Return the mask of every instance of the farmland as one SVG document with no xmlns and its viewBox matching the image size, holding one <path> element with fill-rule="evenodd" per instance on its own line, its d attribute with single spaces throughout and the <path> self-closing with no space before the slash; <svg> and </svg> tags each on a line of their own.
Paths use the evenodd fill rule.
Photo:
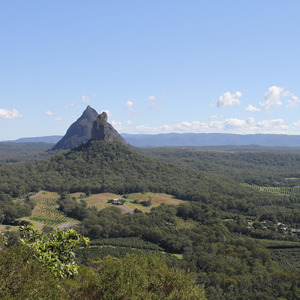
<svg viewBox="0 0 300 300">
<path fill-rule="evenodd" d="M 178 205 L 184 201 L 176 199 L 171 195 L 160 193 L 153 193 L 147 192 L 149 193 L 134 193 L 126 195 L 119 195 L 111 193 L 102 193 L 93 195 L 84 199 L 89 207 L 94 207 L 98 210 L 101 210 L 107 207 L 112 206 L 112 204 L 106 202 L 109 200 L 117 198 L 123 199 L 126 201 L 123 206 L 118 206 L 125 211 L 127 207 L 131 211 L 137 209 L 143 212 L 150 212 L 151 208 L 156 207 L 163 203 L 171 205 Z M 151 201 L 151 203 L 148 207 L 142 204 L 148 201 Z"/>
<path fill-rule="evenodd" d="M 245 185 L 252 188 L 256 189 L 256 190 L 268 192 L 283 195 L 288 195 L 295 194 L 299 195 L 300 193 L 300 188 L 296 187 L 279 187 L 263 186 L 253 185 L 243 184 Z"/>
<path fill-rule="evenodd" d="M 89 197 L 85 197 L 83 192 L 69 194 L 71 198 L 76 198 L 79 202 L 82 198 L 86 202 L 88 207 L 94 207 L 98 210 L 113 206 L 118 207 L 124 212 L 132 212 L 137 209 L 143 212 L 150 212 L 151 208 L 156 207 L 163 203 L 168 204 L 178 205 L 184 201 L 177 199 L 170 195 L 159 193 L 137 193 L 125 195 L 119 195 L 112 193 L 102 193 L 90 195 Z M 35 228 L 41 229 L 43 225 L 47 225 L 56 227 L 64 223 L 78 223 L 78 220 L 67 217 L 64 213 L 58 210 L 58 204 L 59 194 L 57 193 L 42 190 L 30 198 L 36 201 L 36 205 L 31 216 L 23 219 L 34 224 Z M 116 198 L 124 199 L 126 202 L 122 205 L 117 206 L 107 202 Z M 151 200 L 151 205 L 145 206 L 141 203 Z"/>
<path fill-rule="evenodd" d="M 58 206 L 57 201 L 59 199 L 59 195 L 57 193 L 44 191 L 40 191 L 40 192 L 30 197 L 36 201 L 36 206 L 32 212 L 31 216 L 27 218 L 23 218 L 31 222 L 35 223 L 35 225 L 42 224 L 52 226 L 56 226 L 63 223 L 70 222 L 77 222 L 79 221 L 66 217 L 63 213 L 58 210 Z"/>
</svg>

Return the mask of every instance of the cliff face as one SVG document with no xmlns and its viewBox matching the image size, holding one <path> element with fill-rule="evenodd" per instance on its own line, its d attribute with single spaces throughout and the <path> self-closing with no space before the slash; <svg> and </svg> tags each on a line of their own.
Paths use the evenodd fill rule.
<svg viewBox="0 0 300 300">
<path fill-rule="evenodd" d="M 106 113 L 102 112 L 93 123 L 91 134 L 91 139 L 94 140 L 102 140 L 108 142 L 112 142 L 116 140 L 126 144 L 125 140 L 120 135 L 107 121 L 108 118 Z"/>
<path fill-rule="evenodd" d="M 98 115 L 98 113 L 94 109 L 89 106 L 88 106 L 83 113 L 79 119 L 70 126 L 63 138 L 51 149 L 54 150 L 70 149 L 88 141 L 91 139 L 91 132 L 93 124 Z"/>
</svg>

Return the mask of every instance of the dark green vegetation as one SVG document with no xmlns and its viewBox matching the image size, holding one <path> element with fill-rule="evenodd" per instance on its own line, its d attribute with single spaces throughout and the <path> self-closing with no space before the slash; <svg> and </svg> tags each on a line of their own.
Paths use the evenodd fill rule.
<svg viewBox="0 0 300 300">
<path fill-rule="evenodd" d="M 51 146 L 51 144 L 43 143 L 20 143 L 4 142 L 0 142 L 0 167 L 6 163 L 10 164 L 18 162 L 31 161 L 41 158 L 45 158 L 51 156 L 47 151 Z"/>
<path fill-rule="evenodd" d="M 140 148 L 135 150 L 153 159 L 165 162 L 171 162 L 182 166 L 209 173 L 220 174 L 233 179 L 238 182 L 258 185 L 263 186 L 295 186 L 300 185 L 300 153 L 282 153 L 260 152 L 237 152 L 215 151 L 206 151 L 200 148 L 167 148 L 145 149 Z"/>
<path fill-rule="evenodd" d="M 14 225 L 14 224 L 18 225 L 19 222 L 15 220 L 24 216 L 30 216 L 31 214 L 31 210 L 33 209 L 34 205 L 34 201 L 33 201 L 28 198 L 21 200 L 17 201 L 13 201 L 10 195 L 2 193 L 0 193 L 0 224 L 7 224 Z"/>
<path fill-rule="evenodd" d="M 79 233 L 91 239 L 91 248 L 77 250 L 78 263 L 87 264 L 94 269 L 82 269 L 82 284 L 78 289 L 70 282 L 68 289 L 69 295 L 83 295 L 85 289 L 104 295 L 113 288 L 104 284 L 103 271 L 110 266 L 113 273 L 132 272 L 132 278 L 144 277 L 146 272 L 138 271 L 151 267 L 142 264 L 139 256 L 143 254 L 143 261 L 148 263 L 153 255 L 163 261 L 163 265 L 185 271 L 190 270 L 195 275 L 197 284 L 204 284 L 207 299 L 300 299 L 299 251 L 300 205 L 300 195 L 296 186 L 300 185 L 300 155 L 295 153 L 229 152 L 205 151 L 193 148 L 184 148 L 139 149 L 140 154 L 118 142 L 106 143 L 102 141 L 91 141 L 69 151 L 63 151 L 47 159 L 29 163 L 7 164 L 0 168 L 0 190 L 13 197 L 19 197 L 33 191 L 46 190 L 59 192 L 61 196 L 57 203 L 61 212 L 67 216 L 82 221 L 76 228 Z M 186 201 L 178 206 L 164 205 L 151 209 L 150 213 L 143 213 L 137 209 L 133 214 L 121 213 L 117 206 L 104 209 L 100 211 L 86 205 L 84 199 L 78 200 L 68 196 L 71 192 L 92 193 L 108 192 L 120 195 L 147 191 L 167 193 Z M 104 260 L 94 267 L 88 259 L 98 257 Z M 120 289 L 125 291 L 126 275 L 119 282 Z M 160 270 L 159 264 L 153 263 L 154 268 Z M 132 291 L 141 283 L 132 284 Z M 120 259 L 106 258 L 108 254 Z M 152 275 L 148 274 L 152 280 L 157 280 Z M 144 287 L 151 296 L 149 287 Z"/>
<path fill-rule="evenodd" d="M 188 167 L 184 167 L 173 164 L 156 161 L 139 154 L 119 142 L 107 143 L 100 141 L 91 141 L 69 151 L 61 152 L 47 160 L 40 160 L 30 164 L 22 164 L 5 166 L 0 169 L 0 189 L 4 192 L 16 197 L 32 191 L 37 191 L 41 190 L 77 192 L 78 191 L 95 193 L 104 192 L 111 192 L 119 194 L 126 194 L 136 192 L 144 192 L 148 191 L 168 193 L 180 199 L 209 203 L 214 202 L 216 206 L 223 209 L 232 208 L 238 205 L 245 210 L 250 210 L 250 206 L 268 203 L 275 204 L 283 200 L 279 197 L 275 197 L 241 185 L 232 180 L 219 175 L 201 171 Z"/>
<path fill-rule="evenodd" d="M 133 214 L 122 214 L 117 207 L 107 208 L 99 212 L 89 211 L 88 217 L 83 220 L 76 230 L 92 239 L 92 248 L 78 251 L 78 257 L 81 262 L 88 263 L 88 258 L 103 257 L 111 255 L 122 259 L 127 253 L 134 254 L 141 253 L 141 248 L 148 256 L 155 252 L 161 255 L 165 252 L 176 256 L 165 256 L 167 263 L 178 268 L 189 269 L 196 273 L 198 282 L 205 285 L 207 299 L 275 299 L 282 297 L 289 299 L 299 298 L 300 278 L 296 268 L 287 270 L 280 267 L 282 263 L 277 264 L 272 258 L 272 249 L 268 250 L 264 245 L 251 237 L 255 235 L 262 237 L 269 231 L 253 227 L 249 230 L 247 225 L 243 225 L 243 221 L 239 216 L 231 220 L 225 219 L 226 213 L 215 210 L 209 205 L 193 202 L 187 202 L 178 206 L 162 205 L 151 210 L 150 214 L 137 213 Z M 287 242 L 281 243 L 287 248 Z M 294 242 L 293 247 L 300 244 Z M 288 236 L 281 234 L 283 238 Z M 244 231 L 243 235 L 238 233 Z"/>
<path fill-rule="evenodd" d="M 87 246 L 88 240 L 72 229 L 65 231 L 54 231 L 47 234 L 41 234 L 33 229 L 31 225 L 21 228 L 24 237 L 22 241 L 24 245 L 16 245 L 3 250 L 4 245 L 3 241 L 4 235 L 0 235 L 0 299 L 135 299 L 192 299 L 197 300 L 205 299 L 203 286 L 195 284 L 195 280 L 193 276 L 181 270 L 170 268 L 166 265 L 163 259 L 154 255 L 150 256 L 142 255 L 137 256 L 129 255 L 122 259 L 114 258 L 110 256 L 93 262 L 93 267 L 78 267 L 74 260 L 74 248 L 81 243 Z"/>
</svg>

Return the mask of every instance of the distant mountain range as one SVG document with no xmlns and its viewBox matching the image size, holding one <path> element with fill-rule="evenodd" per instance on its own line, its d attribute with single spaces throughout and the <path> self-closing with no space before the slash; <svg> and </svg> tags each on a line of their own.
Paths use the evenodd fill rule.
<svg viewBox="0 0 300 300">
<path fill-rule="evenodd" d="M 168 134 L 144 135 L 121 134 L 128 144 L 139 147 L 162 147 L 167 146 L 171 147 L 178 146 L 210 146 L 233 145 L 249 145 L 272 146 L 300 147 L 300 135 L 286 135 L 264 134 L 239 135 L 237 134 L 209 133 L 184 133 L 182 134 L 174 133 Z"/>
<path fill-rule="evenodd" d="M 109 140 L 116 139 L 122 142 L 137 147 L 169 147 L 192 146 L 196 147 L 203 146 L 239 146 L 254 145 L 272 147 L 300 147 L 300 135 L 254 134 L 242 135 L 236 134 L 214 133 L 181 133 L 157 134 L 153 135 L 147 134 L 119 134 L 107 120 L 106 113 L 98 115 L 97 111 L 89 106 L 87 106 L 81 117 L 70 126 L 64 136 L 50 136 L 21 138 L 13 142 L 22 143 L 34 142 L 55 144 L 51 150 L 71 149 L 82 144 L 87 142 L 91 139 L 105 139 Z"/>
<path fill-rule="evenodd" d="M 61 135 L 54 135 L 52 136 L 33 137 L 27 137 L 18 139 L 13 141 L 8 141 L 10 142 L 23 143 L 48 143 L 53 144 L 58 142 L 62 137 Z"/>
<path fill-rule="evenodd" d="M 187 146 L 210 146 L 233 145 L 249 145 L 272 146 L 300 147 L 300 135 L 287 135 L 265 134 L 237 135 L 239 134 L 205 133 L 186 133 L 178 134 L 180 133 L 158 134 L 154 135 L 142 134 L 128 134 L 124 133 L 120 135 L 125 139 L 128 144 L 138 147 L 164 147 Z M 55 134 L 54 136 L 34 137 L 23 138 L 13 141 L 18 143 L 31 142 L 40 142 L 56 144 L 63 137 Z"/>
</svg>

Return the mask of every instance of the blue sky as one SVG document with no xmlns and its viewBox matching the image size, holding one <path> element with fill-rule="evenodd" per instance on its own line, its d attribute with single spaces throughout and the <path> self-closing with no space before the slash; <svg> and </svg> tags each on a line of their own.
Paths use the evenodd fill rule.
<svg viewBox="0 0 300 300">
<path fill-rule="evenodd" d="M 200 0 L 182 1 L 173 0 L 79 1 L 46 1 L 17 1 L 1 0 L 0 8 L 0 141 L 32 136 L 63 135 L 71 124 L 80 116 L 88 104 L 99 112 L 106 110 L 109 114 L 109 121 L 121 133 L 214 132 L 246 134 L 253 133 L 275 133 L 300 134 L 300 17 L 300 0 L 228 0 L 204 1 Z"/>
</svg>

